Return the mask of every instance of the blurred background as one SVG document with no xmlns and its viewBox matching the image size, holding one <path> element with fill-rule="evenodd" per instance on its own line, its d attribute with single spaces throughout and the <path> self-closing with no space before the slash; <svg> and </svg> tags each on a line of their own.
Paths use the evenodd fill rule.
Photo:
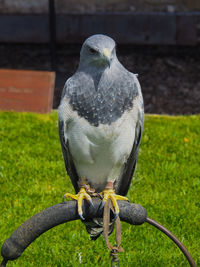
<svg viewBox="0 0 200 267">
<path fill-rule="evenodd" d="M 58 108 L 61 92 L 65 82 L 75 71 L 78 65 L 80 48 L 83 41 L 89 36 L 96 33 L 106 34 L 115 39 L 118 45 L 118 57 L 127 69 L 134 73 L 138 73 L 143 92 L 146 113 L 189 114 L 200 113 L 200 4 L 200 0 L 88 0 L 48 0 L 37 1 L 33 0 L 0 0 L 0 68 L 39 70 L 51 70 L 56 71 L 56 82 L 54 94 L 53 107 Z"/>
</svg>

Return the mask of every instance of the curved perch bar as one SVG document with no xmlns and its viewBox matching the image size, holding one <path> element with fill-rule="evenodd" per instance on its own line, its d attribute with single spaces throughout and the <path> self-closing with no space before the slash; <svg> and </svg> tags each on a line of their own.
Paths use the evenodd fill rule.
<svg viewBox="0 0 200 267">
<path fill-rule="evenodd" d="M 5 267 L 8 260 L 14 260 L 18 258 L 22 253 L 35 239 L 48 230 L 60 224 L 65 223 L 69 221 L 80 219 L 77 210 L 77 201 L 68 201 L 63 203 L 55 205 L 46 209 L 35 215 L 26 221 L 16 229 L 13 233 L 4 243 L 1 249 L 1 253 L 4 259 L 3 260 L 0 267 Z M 161 225 L 151 219 L 147 217 L 147 213 L 145 209 L 141 205 L 127 202 L 128 201 L 118 201 L 120 212 L 119 216 L 121 220 L 133 225 L 138 225 L 142 224 L 146 222 L 154 226 L 160 230 L 173 240 L 185 255 L 191 267 L 195 267 L 196 266 L 191 256 L 187 250 L 179 240 L 168 230 Z M 96 217 L 103 217 L 103 209 L 101 205 L 101 200 L 97 199 L 93 199 L 94 208 L 85 201 L 83 207 L 83 214 L 86 219 L 90 219 Z"/>
<path fill-rule="evenodd" d="M 12 260 L 17 259 L 28 246 L 38 237 L 43 233 L 52 228 L 60 224 L 65 223 L 69 221 L 80 219 L 77 210 L 77 201 L 69 201 L 59 204 L 55 205 L 46 209 L 35 215 L 26 221 L 16 229 L 13 233 L 4 243 L 1 249 L 1 254 L 5 260 Z M 124 201 L 119 201 L 120 215 L 120 219 L 131 224 L 139 225 L 145 222 L 147 214 L 145 209 L 142 206 Z M 103 208 L 101 208 L 101 201 L 93 199 L 94 208 L 85 202 L 83 206 L 83 214 L 86 219 L 89 219 L 95 217 L 103 217 Z"/>
</svg>

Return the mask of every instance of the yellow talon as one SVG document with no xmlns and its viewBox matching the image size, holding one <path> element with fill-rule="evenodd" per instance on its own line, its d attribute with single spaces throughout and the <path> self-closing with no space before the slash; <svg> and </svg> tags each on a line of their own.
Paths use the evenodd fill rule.
<svg viewBox="0 0 200 267">
<path fill-rule="evenodd" d="M 85 188 L 81 187 L 80 191 L 77 193 L 79 194 L 73 195 L 69 193 L 66 193 L 63 197 L 63 201 L 66 198 L 71 198 L 75 200 L 77 200 L 78 206 L 78 213 L 81 219 L 84 220 L 85 218 L 84 219 L 83 214 L 82 207 L 84 198 L 85 199 L 90 202 L 91 205 L 93 206 L 92 200 L 90 196 L 86 191 Z"/>
<path fill-rule="evenodd" d="M 118 200 L 123 200 L 128 201 L 128 198 L 120 195 L 116 195 L 113 189 L 104 189 L 103 193 L 102 191 L 103 197 L 103 201 L 102 199 L 103 206 L 108 199 L 110 199 L 113 205 L 114 210 L 115 214 L 115 216 L 116 218 L 119 214 L 119 207 L 117 201 Z"/>
</svg>

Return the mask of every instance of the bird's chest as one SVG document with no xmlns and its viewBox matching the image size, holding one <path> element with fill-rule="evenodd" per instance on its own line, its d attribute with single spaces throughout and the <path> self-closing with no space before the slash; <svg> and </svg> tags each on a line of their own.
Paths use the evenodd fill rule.
<svg viewBox="0 0 200 267">
<path fill-rule="evenodd" d="M 111 127 L 103 126 L 96 127 L 91 125 L 83 118 L 77 118 L 68 125 L 68 131 L 67 135 L 69 140 L 70 150 L 75 161 L 80 162 L 87 162 L 93 164 L 100 158 L 103 157 L 103 153 L 105 158 L 113 144 L 114 141 L 118 133 Z"/>
<path fill-rule="evenodd" d="M 97 127 L 91 125 L 83 118 L 77 117 L 69 123 L 67 133 L 71 153 L 75 162 L 80 164 L 84 163 L 90 165 L 101 165 L 103 166 L 116 164 L 122 158 L 130 153 L 130 149 L 133 142 L 134 136 L 134 132 L 131 126 L 128 121 L 122 118 L 115 123 L 108 125 L 109 124 L 104 125 L 102 124 Z"/>
</svg>

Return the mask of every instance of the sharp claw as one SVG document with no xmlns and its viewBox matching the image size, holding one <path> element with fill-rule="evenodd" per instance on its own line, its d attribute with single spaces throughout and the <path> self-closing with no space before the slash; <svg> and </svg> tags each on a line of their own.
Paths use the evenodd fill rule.
<svg viewBox="0 0 200 267">
<path fill-rule="evenodd" d="M 80 218 L 83 220 L 85 220 L 85 219 L 82 214 L 83 213 L 79 213 Z"/>
<path fill-rule="evenodd" d="M 82 207 L 84 199 L 85 201 L 86 199 L 93 208 L 94 208 L 94 204 L 93 204 L 91 196 L 86 192 L 85 188 L 81 187 L 79 193 L 75 195 L 74 195 L 67 193 L 63 196 L 63 202 L 65 202 L 65 198 L 72 198 L 72 199 L 77 201 L 78 208 L 78 212 L 79 216 L 81 219 L 81 220 L 85 220 L 85 218 L 83 216 Z"/>
<path fill-rule="evenodd" d="M 89 201 L 90 205 L 94 208 L 94 203 L 93 205 L 92 199 L 87 200 Z"/>
</svg>

